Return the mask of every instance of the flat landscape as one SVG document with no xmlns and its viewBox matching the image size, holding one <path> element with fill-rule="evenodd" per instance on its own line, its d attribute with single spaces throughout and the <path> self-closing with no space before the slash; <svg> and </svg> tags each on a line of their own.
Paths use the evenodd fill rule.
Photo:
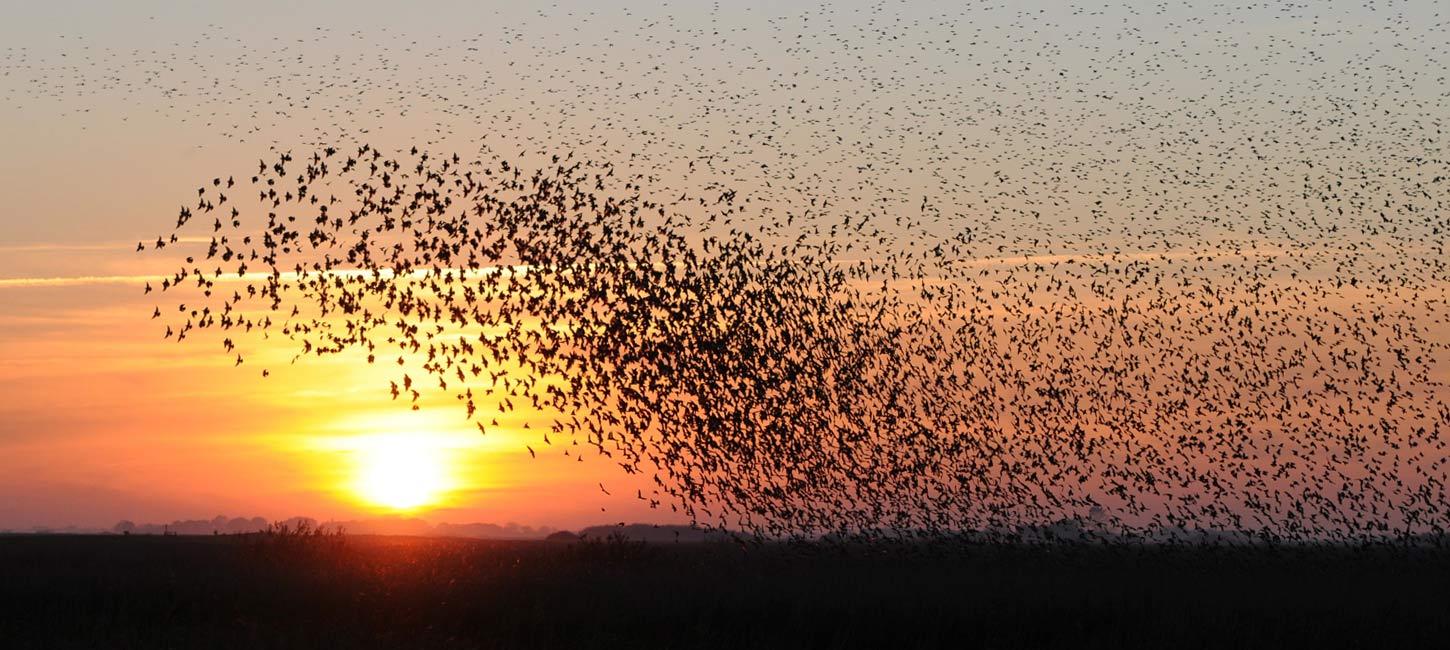
<svg viewBox="0 0 1450 650">
<path fill-rule="evenodd" d="M 382 536 L 24 536 L 0 537 L 0 637 L 7 648 L 89 648 L 482 647 L 535 648 L 1070 647 L 1074 648 L 1433 647 L 1450 637 L 1450 606 L 1443 586 L 1450 583 L 1450 555 L 1442 550 L 1328 547 L 1264 549 L 1052 547 L 850 547 L 610 542 L 510 542 Z"/>
<path fill-rule="evenodd" d="M 6 2 L 0 30 L 0 650 L 59 649 L 1009 649 L 1450 648 L 1450 0 L 783 0 L 111 1 Z"/>
</svg>

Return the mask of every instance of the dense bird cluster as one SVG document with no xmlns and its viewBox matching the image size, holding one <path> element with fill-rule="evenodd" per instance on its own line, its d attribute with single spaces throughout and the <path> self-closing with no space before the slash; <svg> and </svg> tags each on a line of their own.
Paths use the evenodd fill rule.
<svg viewBox="0 0 1450 650">
<path fill-rule="evenodd" d="M 633 472 L 652 472 L 657 491 L 639 498 L 685 511 L 699 522 L 775 536 L 825 533 L 892 537 L 942 534 L 1096 536 L 1113 539 L 1348 540 L 1440 533 L 1447 520 L 1444 481 L 1446 404 L 1430 368 L 1440 349 L 1404 311 L 1341 312 L 1309 298 L 1344 280 L 1280 278 L 1275 254 L 1198 254 L 1185 259 L 1066 256 L 999 269 L 947 254 L 845 258 L 840 237 L 869 228 L 848 216 L 821 237 L 766 227 L 711 234 L 709 223 L 752 209 L 733 190 L 698 199 L 691 217 L 672 211 L 635 178 L 617 178 L 611 166 L 555 157 L 548 168 L 527 171 L 497 155 L 471 161 L 413 150 L 396 156 L 365 146 L 260 162 L 251 181 L 216 178 L 178 216 L 177 227 L 212 220 L 209 250 L 160 284 L 202 292 L 179 307 L 184 321 L 166 332 L 180 341 L 202 330 L 282 332 L 307 356 L 362 351 L 370 364 L 419 362 L 427 377 L 399 373 L 392 397 L 416 403 L 426 389 L 448 391 L 486 434 L 500 413 L 523 407 L 554 416 L 541 441 L 577 455 L 582 443 Z M 255 197 L 259 216 L 247 223 L 229 195 Z M 951 250 L 959 235 L 931 247 Z"/>
<path fill-rule="evenodd" d="M 70 119 L 144 130 L 152 119 L 225 137 L 228 146 L 316 149 L 295 159 L 276 152 L 246 175 L 213 178 L 180 213 L 179 232 L 144 247 L 179 244 L 191 260 L 158 288 L 189 291 L 167 334 L 188 340 L 215 329 L 230 355 L 248 332 L 285 333 L 305 355 L 354 352 L 398 369 L 392 396 L 415 405 L 436 386 L 488 431 L 501 410 L 536 408 L 557 418 L 530 448 L 594 449 L 658 480 L 650 503 L 687 510 L 698 521 L 775 535 L 837 533 L 911 537 L 958 530 L 991 537 L 1234 540 L 1397 539 L 1442 533 L 1450 518 L 1446 489 L 1450 340 L 1444 96 L 1445 15 L 1433 1 L 1301 3 L 882 3 L 764 11 L 671 8 L 559 11 L 451 20 L 420 36 L 405 28 L 285 28 L 263 35 L 210 24 L 133 47 L 70 37 L 62 48 L 9 46 L 0 59 L 0 107 L 27 110 L 60 101 Z"/>
</svg>

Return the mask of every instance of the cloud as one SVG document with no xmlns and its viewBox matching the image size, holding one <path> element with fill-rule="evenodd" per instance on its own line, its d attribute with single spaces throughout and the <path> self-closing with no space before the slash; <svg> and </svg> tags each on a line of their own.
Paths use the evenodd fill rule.
<svg viewBox="0 0 1450 650">
<path fill-rule="evenodd" d="M 154 280 L 159 276 L 149 275 L 113 275 L 109 276 L 42 277 L 0 278 L 0 289 L 11 288 L 52 287 L 79 286 L 103 284 L 138 284 L 148 281 Z"/>
<path fill-rule="evenodd" d="M 136 241 L 109 241 L 107 242 L 38 242 L 18 244 L 0 244 L 0 252 L 7 253 L 85 252 L 90 251 L 115 252 L 132 252 L 136 245 Z M 212 240 L 201 237 L 178 237 L 177 241 L 167 245 L 174 246 L 181 244 L 209 244 Z"/>
</svg>

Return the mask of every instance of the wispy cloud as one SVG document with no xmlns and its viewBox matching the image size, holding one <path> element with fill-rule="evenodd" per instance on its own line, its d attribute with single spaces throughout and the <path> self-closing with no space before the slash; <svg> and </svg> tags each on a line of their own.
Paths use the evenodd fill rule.
<svg viewBox="0 0 1450 650">
<path fill-rule="evenodd" d="M 41 277 L 15 278 L 0 278 L 0 289 L 13 288 L 50 287 L 79 286 L 103 284 L 137 284 L 156 279 L 161 276 L 149 275 L 112 275 L 108 276 Z"/>
<path fill-rule="evenodd" d="M 137 240 L 122 241 L 90 242 L 38 242 L 15 244 L 0 244 L 0 253 L 28 253 L 65 252 L 90 252 L 94 251 L 111 252 L 134 252 Z M 172 246 L 183 244 L 209 244 L 211 239 L 203 237 L 179 237 L 177 241 L 168 244 Z"/>
</svg>

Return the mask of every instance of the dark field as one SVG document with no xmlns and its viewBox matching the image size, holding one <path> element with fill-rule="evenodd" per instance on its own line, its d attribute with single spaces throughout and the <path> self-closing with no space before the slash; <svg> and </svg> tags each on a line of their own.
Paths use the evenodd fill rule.
<svg viewBox="0 0 1450 650">
<path fill-rule="evenodd" d="M 482 647 L 486 648 L 1027 647 L 1115 648 L 1284 647 L 1442 647 L 1450 635 L 1450 558 L 1444 551 L 1351 550 L 1136 550 L 981 547 L 936 554 L 907 549 L 850 551 L 714 544 L 550 543 L 380 537 L 315 538 L 229 537 L 0 536 L 0 646 L 10 648 Z"/>
</svg>

